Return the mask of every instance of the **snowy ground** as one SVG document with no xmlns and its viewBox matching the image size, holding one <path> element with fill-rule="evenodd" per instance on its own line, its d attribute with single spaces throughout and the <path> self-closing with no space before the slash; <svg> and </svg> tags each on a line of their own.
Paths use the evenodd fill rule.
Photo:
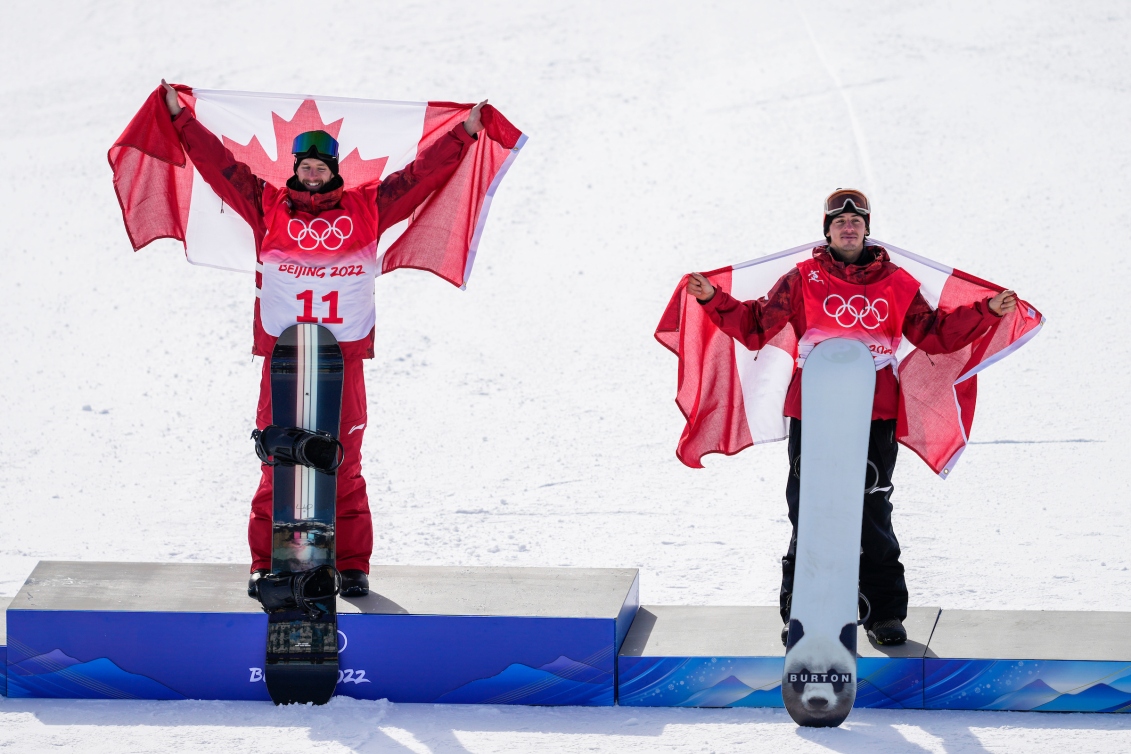
<svg viewBox="0 0 1131 754">
<path fill-rule="evenodd" d="M 973 445 L 945 484 L 905 452 L 893 496 L 913 603 L 959 608 L 1131 610 L 1127 386 L 1131 343 L 1114 329 L 1129 278 L 1131 62 L 1131 12 L 1125 2 L 597 2 L 260 3 L 208 0 L 191 3 L 77 1 L 15 4 L 5 12 L 5 75 L 0 80 L 0 124 L 9 176 L 0 188 L 3 234 L 0 290 L 8 323 L 0 393 L 10 396 L 0 436 L 4 531 L 0 536 L 0 597 L 13 595 L 39 559 L 244 562 L 246 510 L 259 473 L 248 440 L 261 367 L 250 358 L 251 277 L 188 266 L 172 241 L 130 252 L 104 153 L 160 77 L 201 87 L 407 99 L 491 100 L 532 138 L 499 191 L 468 291 L 407 271 L 378 280 L 377 358 L 367 364 L 371 421 L 364 453 L 377 532 L 375 563 L 640 567 L 644 603 L 773 604 L 786 539 L 784 446 L 771 444 L 692 472 L 676 462 L 675 360 L 651 334 L 680 274 L 741 261 L 818 237 L 820 200 L 835 186 L 859 186 L 873 195 L 875 236 L 1015 288 L 1049 318 L 1038 339 L 983 375 Z M 16 751 L 652 751 L 1131 751 L 1131 721 L 1109 716 L 858 711 L 837 731 L 798 730 L 781 711 L 456 708 L 334 700 L 326 709 L 277 709 L 262 703 L 113 703 L 0 699 L 0 748 Z"/>
</svg>

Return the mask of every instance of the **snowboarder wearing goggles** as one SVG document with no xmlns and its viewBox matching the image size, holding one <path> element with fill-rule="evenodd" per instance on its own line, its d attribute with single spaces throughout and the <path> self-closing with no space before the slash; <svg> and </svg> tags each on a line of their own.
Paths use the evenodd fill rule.
<svg viewBox="0 0 1131 754">
<path fill-rule="evenodd" d="M 344 359 L 340 439 L 344 455 L 337 470 L 336 527 L 336 564 L 342 575 L 341 595 L 358 597 L 368 593 L 369 562 L 373 545 L 373 531 L 365 483 L 361 473 L 361 448 L 367 414 L 362 358 L 373 358 L 375 312 L 371 253 L 384 230 L 404 220 L 452 176 L 483 125 L 480 114 L 484 102 L 473 108 L 466 120 L 420 153 L 412 163 L 378 181 L 346 190 L 338 169 L 338 142 L 325 130 L 301 133 L 293 141 L 294 175 L 280 189 L 257 177 L 179 103 L 175 89 L 162 80 L 166 105 L 185 152 L 212 190 L 252 227 L 260 262 L 264 253 L 276 249 L 303 263 L 259 265 L 254 320 L 255 354 L 270 358 L 275 338 L 270 336 L 310 314 L 302 309 L 317 297 L 330 302 L 330 316 L 322 319 L 338 339 Z M 270 467 L 264 465 L 260 484 L 253 497 L 248 534 L 252 557 L 249 595 L 256 596 L 256 581 L 269 570 L 272 555 L 273 475 Z M 265 357 L 256 424 L 260 431 L 272 423 L 269 359 Z M 346 271 L 334 279 L 332 292 L 307 290 L 325 278 L 316 271 L 334 268 Z"/>
<path fill-rule="evenodd" d="M 783 413 L 789 420 L 788 456 L 790 469 L 785 493 L 793 532 L 786 555 L 782 558 L 781 617 L 786 624 L 781 637 L 786 641 L 795 566 L 800 482 L 799 468 L 801 445 L 801 372 L 806 354 L 830 333 L 863 341 L 872 352 L 877 372 L 870 430 L 860 558 L 860 590 L 871 608 L 865 627 L 878 644 L 901 644 L 907 637 L 902 621 L 906 618 L 908 599 L 900 548 L 892 526 L 891 481 L 897 455 L 896 428 L 901 388 L 895 373 L 895 355 L 901 337 L 928 354 L 945 354 L 960 350 L 987 333 L 998 319 L 1018 306 L 1016 294 L 1009 290 L 945 313 L 932 308 L 919 291 L 919 282 L 891 261 L 884 247 L 864 244 L 870 232 L 871 209 L 866 195 L 854 189 L 838 189 L 825 200 L 823 226 L 827 244 L 813 248 L 812 259 L 802 262 L 779 279 L 765 298 L 740 302 L 696 272 L 691 274 L 687 287 L 715 325 L 751 350 L 759 350 L 785 327 L 792 326 L 798 342 L 797 366 L 787 391 Z"/>
</svg>

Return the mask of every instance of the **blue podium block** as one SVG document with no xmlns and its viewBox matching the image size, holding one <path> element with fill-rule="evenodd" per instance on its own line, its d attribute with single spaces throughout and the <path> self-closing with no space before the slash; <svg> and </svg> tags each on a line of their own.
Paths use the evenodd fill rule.
<svg viewBox="0 0 1131 754">
<path fill-rule="evenodd" d="M 618 657 L 619 703 L 624 706 L 751 707 L 783 707 L 780 685 L 784 666 L 784 648 L 779 637 L 782 625 L 777 607 L 641 606 Z M 871 644 L 862 629 L 858 637 L 858 687 L 856 707 L 919 708 L 923 703 L 923 659 L 939 609 L 911 608 L 906 624 L 909 634 L 909 643 L 899 647 L 879 647 Z"/>
<path fill-rule="evenodd" d="M 7 649 L 6 626 L 6 612 L 8 600 L 0 600 L 0 695 L 7 696 Z"/>
<path fill-rule="evenodd" d="M 9 697 L 160 699 L 269 699 L 264 683 L 249 683 L 250 667 L 262 666 L 265 655 L 266 618 L 246 594 L 247 567 L 231 565 L 185 565 L 134 563 L 40 562 L 10 605 L 7 613 Z"/>
<path fill-rule="evenodd" d="M 615 656 L 638 606 L 638 573 L 631 569 L 382 567 L 371 573 L 372 592 L 367 598 L 339 600 L 340 677 L 336 693 L 361 698 L 409 702 L 612 705 L 615 698 Z M 227 565 L 40 562 L 8 610 L 8 695 L 14 697 L 180 699 L 269 699 L 261 673 L 265 655 L 266 617 L 246 594 L 246 567 Z"/>
<path fill-rule="evenodd" d="M 925 707 L 929 709 L 960 709 L 1071 712 L 1131 712 L 1131 614 L 1112 612 L 1013 611 L 973 611 L 947 610 L 942 612 L 925 663 Z"/>
<path fill-rule="evenodd" d="M 338 692 L 359 698 L 414 702 L 612 706 L 615 700 L 615 659 L 639 605 L 638 570 L 626 569 L 382 567 L 371 578 L 371 594 L 363 598 L 339 600 L 339 624 L 345 643 L 341 653 L 341 668 L 355 671 L 353 681 L 343 680 Z"/>
</svg>

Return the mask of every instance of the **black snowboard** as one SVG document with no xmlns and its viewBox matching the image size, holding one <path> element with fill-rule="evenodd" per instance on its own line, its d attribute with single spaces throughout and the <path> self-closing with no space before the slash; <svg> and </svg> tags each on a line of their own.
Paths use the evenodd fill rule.
<svg viewBox="0 0 1131 754">
<path fill-rule="evenodd" d="M 284 427 L 298 427 L 339 435 L 344 357 L 331 331 L 314 324 L 297 324 L 282 332 L 271 356 L 272 423 Z M 304 703 L 325 704 L 333 694 L 338 680 L 338 647 L 335 597 L 313 603 L 317 610 L 279 609 L 269 611 L 265 679 L 271 699 L 277 704 Z M 301 573 L 335 563 L 335 516 L 336 476 L 299 465 L 285 466 L 274 466 L 272 574 Z"/>
</svg>

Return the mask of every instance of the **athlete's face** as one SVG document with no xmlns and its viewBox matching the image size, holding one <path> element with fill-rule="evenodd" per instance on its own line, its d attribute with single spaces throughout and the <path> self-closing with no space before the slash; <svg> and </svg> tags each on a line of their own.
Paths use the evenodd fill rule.
<svg viewBox="0 0 1131 754">
<path fill-rule="evenodd" d="M 830 225 L 829 234 L 833 251 L 837 252 L 843 257 L 848 257 L 855 259 L 863 249 L 866 232 L 866 226 L 863 216 L 847 212 L 833 218 Z"/>
<path fill-rule="evenodd" d="M 310 191 L 316 191 L 331 180 L 333 174 L 326 162 L 313 158 L 306 158 L 301 161 L 296 170 L 296 174 L 300 182 Z"/>
</svg>

